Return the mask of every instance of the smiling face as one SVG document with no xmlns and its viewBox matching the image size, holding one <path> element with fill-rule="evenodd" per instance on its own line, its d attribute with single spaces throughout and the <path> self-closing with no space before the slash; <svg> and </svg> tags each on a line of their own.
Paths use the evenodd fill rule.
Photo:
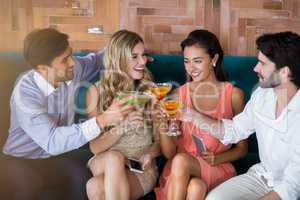
<svg viewBox="0 0 300 200">
<path fill-rule="evenodd" d="M 194 45 L 190 46 L 186 46 L 183 51 L 185 68 L 187 72 L 191 77 L 193 81 L 200 81 L 211 80 L 216 79 L 215 74 L 213 68 L 213 64 L 215 64 L 217 60 L 217 56 L 216 56 L 212 59 L 209 55 L 204 48 L 202 48 L 197 45 Z"/>
<path fill-rule="evenodd" d="M 62 82 L 72 80 L 74 77 L 74 71 L 75 61 L 73 57 L 72 56 L 72 51 L 71 47 L 68 47 L 62 54 L 54 58 L 50 65 L 51 66 L 45 65 L 38 65 L 37 69 L 44 75 L 46 79 L 56 87 L 57 86 Z"/>
<path fill-rule="evenodd" d="M 134 80 L 139 80 L 143 79 L 144 75 L 145 67 L 146 61 L 147 63 L 147 58 L 144 52 L 145 50 L 144 45 L 142 42 L 138 42 L 140 43 L 136 44 L 132 51 L 131 56 L 129 59 L 128 64 L 128 73 L 130 77 Z"/>
<path fill-rule="evenodd" d="M 259 52 L 258 57 L 258 62 L 254 69 L 254 70 L 257 74 L 259 78 L 259 83 L 261 87 L 266 88 L 273 88 L 279 86 L 281 83 L 281 79 L 279 73 L 276 69 L 275 63 L 274 63 L 269 59 L 261 52 Z"/>
</svg>

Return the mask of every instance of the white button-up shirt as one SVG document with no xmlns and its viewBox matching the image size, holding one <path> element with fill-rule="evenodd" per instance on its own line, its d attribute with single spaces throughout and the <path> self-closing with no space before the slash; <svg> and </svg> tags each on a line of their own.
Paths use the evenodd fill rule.
<svg viewBox="0 0 300 200">
<path fill-rule="evenodd" d="M 258 140 L 259 155 L 261 162 L 252 167 L 256 172 L 267 180 L 268 186 L 272 187 L 275 192 L 284 200 L 297 200 L 300 196 L 300 89 L 282 112 L 279 117 L 276 118 L 276 108 L 277 98 L 273 89 L 266 89 L 258 88 L 253 94 L 246 106 L 243 112 L 238 115 L 231 120 L 223 120 L 225 129 L 224 137 L 222 141 L 224 144 L 235 143 L 241 140 L 249 137 L 252 133 L 256 132 L 257 142 Z"/>
</svg>

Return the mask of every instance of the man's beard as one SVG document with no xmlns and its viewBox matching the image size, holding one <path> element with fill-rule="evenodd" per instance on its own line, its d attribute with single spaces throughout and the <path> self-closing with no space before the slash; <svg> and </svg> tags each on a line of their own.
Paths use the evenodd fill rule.
<svg viewBox="0 0 300 200">
<path fill-rule="evenodd" d="M 274 88 L 278 86 L 282 83 L 280 79 L 279 75 L 277 71 L 275 71 L 269 76 L 270 77 L 264 80 L 259 82 L 260 87 L 265 88 Z M 261 77 L 263 76 L 258 75 Z"/>
</svg>

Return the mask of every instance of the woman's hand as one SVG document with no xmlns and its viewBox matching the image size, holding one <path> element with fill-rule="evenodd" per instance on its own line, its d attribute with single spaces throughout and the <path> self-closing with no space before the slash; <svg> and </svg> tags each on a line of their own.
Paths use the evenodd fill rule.
<svg viewBox="0 0 300 200">
<path fill-rule="evenodd" d="M 130 112 L 123 122 L 120 123 L 122 130 L 123 128 L 122 132 L 126 132 L 132 130 L 137 130 L 144 127 L 144 118 L 143 113 L 136 111 Z"/>
<path fill-rule="evenodd" d="M 150 154 L 145 154 L 141 156 L 140 159 L 139 159 L 142 164 L 143 169 L 146 170 L 150 168 L 151 167 L 153 158 L 152 157 Z"/>
<path fill-rule="evenodd" d="M 212 166 L 218 165 L 219 164 L 218 161 L 218 156 L 212 152 L 211 152 L 205 151 L 207 152 L 202 152 L 201 157 L 202 155 L 202 158 Z"/>
<path fill-rule="evenodd" d="M 197 116 L 201 115 L 201 114 L 192 108 L 186 108 L 188 109 L 184 109 L 178 113 L 180 114 L 177 115 L 178 119 L 179 120 L 185 122 L 194 122 L 195 118 L 197 118 Z"/>
<path fill-rule="evenodd" d="M 166 133 L 168 130 L 168 116 L 166 112 L 162 109 L 159 103 L 152 105 L 152 107 L 151 114 L 153 122 L 155 123 L 158 129 L 157 130 L 161 133 Z"/>
</svg>

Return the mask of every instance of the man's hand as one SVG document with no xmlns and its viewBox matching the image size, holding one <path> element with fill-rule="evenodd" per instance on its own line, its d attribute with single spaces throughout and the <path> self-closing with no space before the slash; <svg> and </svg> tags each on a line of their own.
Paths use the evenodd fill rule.
<svg viewBox="0 0 300 200">
<path fill-rule="evenodd" d="M 114 99 L 113 102 L 107 110 L 101 114 L 97 116 L 97 122 L 101 129 L 102 129 L 107 126 L 115 125 L 119 123 L 130 113 L 134 110 L 134 106 L 130 104 L 128 104 L 128 101 L 133 98 L 131 97 L 130 96 L 123 99 Z"/>
<path fill-rule="evenodd" d="M 188 109 L 185 109 L 181 111 L 180 112 L 178 115 L 178 119 L 184 122 L 194 122 L 197 117 L 199 118 L 203 115 L 199 113 L 198 112 L 191 108 L 186 108 Z"/>
<path fill-rule="evenodd" d="M 192 123 L 198 128 L 208 133 L 214 137 L 218 139 L 223 139 L 224 135 L 224 129 L 223 122 L 213 118 L 212 117 L 202 113 L 200 113 L 195 110 L 191 108 L 189 108 L 187 109 L 182 111 L 180 114 L 179 120 L 183 121 L 184 122 L 188 122 Z"/>
</svg>

